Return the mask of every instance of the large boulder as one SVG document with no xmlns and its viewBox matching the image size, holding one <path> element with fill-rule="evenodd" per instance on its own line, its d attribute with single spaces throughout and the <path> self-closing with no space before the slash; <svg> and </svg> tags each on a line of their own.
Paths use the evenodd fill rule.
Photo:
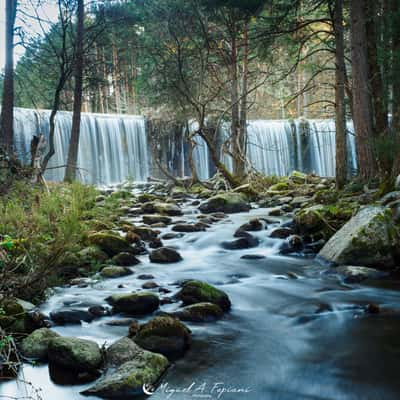
<svg viewBox="0 0 400 400">
<path fill-rule="evenodd" d="M 177 319 L 167 316 L 159 316 L 140 326 L 138 331 L 133 339 L 140 347 L 153 352 L 160 353 L 169 358 L 175 358 L 181 356 L 190 347 L 191 341 L 191 334 L 189 329 Z"/>
<path fill-rule="evenodd" d="M 43 361 L 47 359 L 49 342 L 53 339 L 60 336 L 59 334 L 47 328 L 41 328 L 36 330 L 24 339 L 22 340 L 21 345 L 21 351 L 24 357 Z"/>
<path fill-rule="evenodd" d="M 123 337 L 112 344 L 107 348 L 106 353 L 106 361 L 108 366 L 117 367 L 125 363 L 126 362 L 134 360 L 136 358 L 137 354 L 143 351 L 133 340 L 128 337 Z"/>
<path fill-rule="evenodd" d="M 161 247 L 154 250 L 150 253 L 150 261 L 154 263 L 169 263 L 178 262 L 182 260 L 182 258 L 180 254 L 175 250 L 171 248 L 167 247 Z"/>
<path fill-rule="evenodd" d="M 113 310 L 116 314 L 120 312 L 132 315 L 141 315 L 151 313 L 159 308 L 159 300 L 158 296 L 153 293 L 147 292 L 139 292 L 137 293 L 116 294 L 107 298 L 106 301 L 113 306 Z"/>
<path fill-rule="evenodd" d="M 167 368 L 169 364 L 168 360 L 162 355 L 143 350 L 139 350 L 135 355 L 134 359 L 123 364 L 100 379 L 91 387 L 82 392 L 83 395 L 91 396 L 95 396 L 108 399 L 124 399 L 133 398 L 136 396 L 144 395 L 143 390 L 144 385 L 153 385 L 159 380 Z"/>
<path fill-rule="evenodd" d="M 54 364 L 58 367 L 77 372 L 91 372 L 98 369 L 102 363 L 102 355 L 99 346 L 93 341 L 83 339 L 70 337 L 57 337 L 50 340 L 48 344 L 48 354 L 49 364 Z"/>
<path fill-rule="evenodd" d="M 202 223 L 190 224 L 184 223 L 180 223 L 178 224 L 177 224 L 172 227 L 172 231 L 177 232 L 182 232 L 186 233 L 191 232 L 196 232 L 205 231 L 205 228 L 203 224 Z"/>
<path fill-rule="evenodd" d="M 244 231 L 240 231 L 241 236 L 237 239 L 230 241 L 225 241 L 221 243 L 221 245 L 224 249 L 231 250 L 237 250 L 250 248 L 258 246 L 259 242 L 259 239 L 251 235 Z"/>
<path fill-rule="evenodd" d="M 200 322 L 207 322 L 214 321 L 221 318 L 223 316 L 223 312 L 221 308 L 216 304 L 203 302 L 204 303 L 198 303 L 187 306 L 171 314 L 183 321 Z"/>
<path fill-rule="evenodd" d="M 369 206 L 362 209 L 348 222 L 337 232 L 332 236 L 319 253 L 320 257 L 332 263 L 349 265 L 386 268 L 393 267 L 396 263 L 396 256 L 398 252 L 399 238 L 399 230 L 393 221 L 390 209 L 377 206 Z"/>
<path fill-rule="evenodd" d="M 177 294 L 177 298 L 181 300 L 184 305 L 189 305 L 199 303 L 212 303 L 218 305 L 223 311 L 227 311 L 230 309 L 231 305 L 230 299 L 226 293 L 212 286 L 205 282 L 195 280 L 191 280 L 184 283 L 181 289 Z"/>
<path fill-rule="evenodd" d="M 251 207 L 246 198 L 242 193 L 227 192 L 219 194 L 210 198 L 202 204 L 199 208 L 201 212 L 207 214 L 217 212 L 232 213 L 236 213 L 240 212 L 249 211 Z"/>
<path fill-rule="evenodd" d="M 159 202 L 155 201 L 157 202 L 149 202 L 142 205 L 141 209 L 143 213 L 150 214 L 157 214 L 171 216 L 179 216 L 183 215 L 183 213 L 181 209 L 175 204 L 171 203 L 165 203 Z"/>
<path fill-rule="evenodd" d="M 95 233 L 89 236 L 88 239 L 90 244 L 95 245 L 99 247 L 106 253 L 111 257 L 123 252 L 132 253 L 133 249 L 126 239 L 115 233 L 111 232 L 98 232 L 100 233 Z"/>
</svg>

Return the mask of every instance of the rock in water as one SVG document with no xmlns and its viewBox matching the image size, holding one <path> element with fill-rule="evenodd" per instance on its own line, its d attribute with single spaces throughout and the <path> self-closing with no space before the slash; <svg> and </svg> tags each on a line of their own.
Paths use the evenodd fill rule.
<svg viewBox="0 0 400 400">
<path fill-rule="evenodd" d="M 178 299 L 182 300 L 183 304 L 188 305 L 199 303 L 212 303 L 218 305 L 223 311 L 227 311 L 230 309 L 231 305 L 230 299 L 226 293 L 206 283 L 201 281 L 192 280 L 184 283 L 182 288 L 176 295 Z"/>
<path fill-rule="evenodd" d="M 212 303 L 205 303 L 198 303 L 184 307 L 184 308 L 173 313 L 172 315 L 178 318 L 183 321 L 200 322 L 207 322 L 214 321 L 221 318 L 223 316 L 223 312 L 219 306 Z"/>
<path fill-rule="evenodd" d="M 135 293 L 119 294 L 113 295 L 107 298 L 106 301 L 113 306 L 113 311 L 116 313 L 120 312 L 129 314 L 134 315 L 141 315 L 151 313 L 156 310 L 159 306 L 159 300 L 158 296 L 152 293 L 148 292 L 138 292 L 140 293 Z"/>
<path fill-rule="evenodd" d="M 123 364 L 114 371 L 106 375 L 100 379 L 91 387 L 81 393 L 88 396 L 96 396 L 108 399 L 128 399 L 143 395 L 143 385 L 154 385 L 160 378 L 169 365 L 168 360 L 163 355 L 141 350 L 136 354 L 134 359 Z"/>
<path fill-rule="evenodd" d="M 32 333 L 22 341 L 21 346 L 21 350 L 23 355 L 28 358 L 44 361 L 47 359 L 49 342 L 53 339 L 60 336 L 59 334 L 47 328 L 40 328 Z"/>
<path fill-rule="evenodd" d="M 217 212 L 232 213 L 236 213 L 240 212 L 249 211 L 251 207 L 244 195 L 239 193 L 228 192 L 226 193 L 219 194 L 210 198 L 199 207 L 200 211 L 203 213 L 212 213 Z"/>
<path fill-rule="evenodd" d="M 165 355 L 166 357 L 174 359 L 174 358 L 182 356 L 190 346 L 191 342 L 191 334 L 189 329 L 181 322 L 177 319 L 167 316 L 159 316 L 140 326 L 139 330 L 133 339 L 138 345 L 147 350 Z"/>
<path fill-rule="evenodd" d="M 171 248 L 167 247 L 162 247 L 152 251 L 150 254 L 150 261 L 154 263 L 167 263 L 178 262 L 182 260 L 182 258 L 180 254 L 175 250 Z"/>
<path fill-rule="evenodd" d="M 395 258 L 399 243 L 399 231 L 393 221 L 390 209 L 376 206 L 369 206 L 362 209 L 336 233 L 330 239 L 320 251 L 319 256 L 328 261 L 337 264 L 387 268 L 395 266 Z"/>
<path fill-rule="evenodd" d="M 99 247 L 111 257 L 123 252 L 131 253 L 134 251 L 130 245 L 127 240 L 117 234 L 113 232 L 101 232 L 99 233 L 95 233 L 89 236 L 88 240 L 89 240 L 90 244 L 95 245 Z"/>
<path fill-rule="evenodd" d="M 88 340 L 70 337 L 58 337 L 50 340 L 48 346 L 48 352 L 49 364 L 54 364 L 58 367 L 73 371 L 77 373 L 84 372 L 92 372 L 99 368 L 102 362 L 102 357 L 100 349 L 97 343 Z"/>
<path fill-rule="evenodd" d="M 112 344 L 107 348 L 106 353 L 106 361 L 108 366 L 118 367 L 126 362 L 134 360 L 138 354 L 143 351 L 133 340 L 127 337 L 123 337 Z"/>
<path fill-rule="evenodd" d="M 126 276 L 133 274 L 133 273 L 130 269 L 126 267 L 116 266 L 106 266 L 100 271 L 100 275 L 105 278 L 116 278 Z"/>
<path fill-rule="evenodd" d="M 359 266 L 341 266 L 337 268 L 337 272 L 343 276 L 346 283 L 358 283 L 363 281 L 367 279 L 377 279 L 382 277 L 386 274 L 384 272 L 376 270 L 376 269 Z"/>
<path fill-rule="evenodd" d="M 118 266 L 122 266 L 123 267 L 135 265 L 141 262 L 132 253 L 129 253 L 123 252 L 118 254 L 112 258 L 112 263 Z"/>
</svg>

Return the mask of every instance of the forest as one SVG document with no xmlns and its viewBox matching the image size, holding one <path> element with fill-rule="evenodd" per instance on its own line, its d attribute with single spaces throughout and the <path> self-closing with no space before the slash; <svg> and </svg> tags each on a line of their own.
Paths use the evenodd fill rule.
<svg viewBox="0 0 400 400">
<path fill-rule="evenodd" d="M 399 399 L 400 386 L 396 372 L 400 342 L 400 99 L 400 0 L 1 0 L 0 5 L 0 96 L 0 399 L 170 399 L 187 400 L 200 397 L 218 400 Z"/>
</svg>

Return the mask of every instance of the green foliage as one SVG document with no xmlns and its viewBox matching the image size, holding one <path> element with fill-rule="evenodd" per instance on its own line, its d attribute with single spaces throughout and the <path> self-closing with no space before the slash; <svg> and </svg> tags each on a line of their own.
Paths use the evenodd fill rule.
<svg viewBox="0 0 400 400">
<path fill-rule="evenodd" d="M 37 287 L 31 288 L 33 292 L 45 289 L 48 285 L 60 283 L 65 273 L 64 266 L 73 267 L 77 270 L 80 266 L 78 262 L 71 262 L 72 259 L 79 260 L 76 254 L 84 247 L 87 236 L 98 220 L 102 220 L 105 224 L 112 220 L 116 207 L 116 200 L 106 200 L 101 207 L 96 203 L 97 191 L 92 187 L 76 183 L 69 185 L 53 185 L 48 191 L 41 187 L 35 187 L 17 181 L 11 190 L 0 199 L 0 219 L 2 223 L 0 227 L 0 261 L 3 267 L 2 272 L 8 277 L 0 282 L 0 290 L 10 284 L 9 279 L 38 281 Z M 18 290 L 18 284 L 14 283 L 15 290 Z"/>
</svg>

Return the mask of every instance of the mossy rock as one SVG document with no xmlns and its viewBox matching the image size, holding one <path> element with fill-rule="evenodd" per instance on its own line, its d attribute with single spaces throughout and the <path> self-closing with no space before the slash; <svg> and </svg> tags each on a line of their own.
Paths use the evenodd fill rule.
<svg viewBox="0 0 400 400">
<path fill-rule="evenodd" d="M 105 278 L 117 278 L 125 276 L 132 275 L 133 273 L 129 268 L 120 266 L 106 266 L 100 271 L 100 275 Z"/>
<path fill-rule="evenodd" d="M 90 246 L 86 247 L 77 253 L 77 257 L 78 256 L 80 261 L 80 265 L 84 265 L 91 264 L 94 262 L 98 262 L 100 263 L 104 262 L 109 258 L 108 254 L 103 251 L 99 246 L 91 245 L 93 246 Z"/>
<path fill-rule="evenodd" d="M 241 193 L 227 192 L 225 193 L 221 193 L 217 195 L 212 197 L 202 204 L 199 208 L 201 212 L 207 214 L 217 212 L 232 213 L 236 213 L 240 212 L 249 211 L 251 207 L 247 200 L 246 196 Z"/>
<path fill-rule="evenodd" d="M 306 183 L 307 179 L 307 175 L 306 174 L 299 171 L 294 170 L 290 175 L 289 178 L 291 181 L 297 184 L 302 184 Z"/>
<path fill-rule="evenodd" d="M 141 240 L 146 241 L 151 241 L 157 238 L 159 232 L 150 228 L 146 227 L 133 227 L 130 231 L 140 236 Z"/>
<path fill-rule="evenodd" d="M 314 197 L 314 201 L 319 204 L 332 204 L 336 203 L 339 197 L 339 192 L 336 190 L 326 189 L 328 190 L 320 190 L 315 193 Z"/>
<path fill-rule="evenodd" d="M 126 399 L 144 395 L 143 390 L 143 385 L 153 385 L 159 380 L 168 367 L 169 363 L 167 359 L 163 355 L 141 350 L 136 354 L 134 359 L 123 364 L 115 370 L 112 371 L 101 378 L 91 387 L 81 393 L 88 396 L 95 396 L 110 399 Z"/>
<path fill-rule="evenodd" d="M 183 287 L 177 294 L 177 298 L 181 300 L 184 305 L 189 305 L 193 304 L 206 302 L 215 304 L 219 306 L 223 311 L 227 311 L 230 309 L 231 305 L 230 299 L 226 293 L 212 286 L 205 282 L 193 280 L 184 283 Z"/>
<path fill-rule="evenodd" d="M 8 298 L 1 301 L 0 306 L 3 312 L 0 316 L 0 327 L 8 332 L 18 334 L 22 333 L 26 333 L 28 329 L 29 321 L 28 315 L 24 307 L 20 304 L 16 298 Z"/>
<path fill-rule="evenodd" d="M 158 309 L 160 303 L 158 296 L 153 293 L 149 292 L 137 292 L 139 293 L 134 293 L 116 294 L 111 296 L 106 299 L 107 302 L 113 306 L 113 311 L 117 313 L 120 312 L 132 315 L 139 315 L 148 314 L 153 312 Z"/>
<path fill-rule="evenodd" d="M 281 181 L 269 187 L 269 192 L 278 192 L 287 191 L 290 189 L 289 184 L 287 181 Z"/>
<path fill-rule="evenodd" d="M 223 312 L 221 308 L 217 304 L 202 302 L 204 303 L 198 303 L 184 307 L 184 308 L 173 313 L 172 315 L 178 318 L 183 321 L 200 322 L 210 322 L 222 318 Z"/>
<path fill-rule="evenodd" d="M 148 225 L 152 225 L 160 222 L 168 225 L 169 224 L 172 222 L 172 218 L 167 216 L 159 215 L 143 215 L 142 220 L 143 218 L 143 223 Z"/>
<path fill-rule="evenodd" d="M 106 353 L 106 358 L 107 366 L 118 367 L 126 362 L 134 360 L 137 357 L 138 353 L 143 352 L 143 351 L 133 340 L 128 337 L 123 337 L 112 344 L 107 348 Z"/>
<path fill-rule="evenodd" d="M 147 350 L 165 355 L 167 357 L 172 359 L 183 355 L 190 346 L 191 344 L 191 332 L 184 324 L 177 319 L 167 316 L 159 316 L 140 326 L 139 330 L 133 340 L 141 347 Z"/>
<path fill-rule="evenodd" d="M 91 372 L 99 368 L 102 363 L 102 355 L 99 346 L 95 342 L 88 340 L 70 337 L 57 337 L 50 340 L 48 344 L 48 354 L 49 364 L 54 364 L 59 367 L 78 372 Z"/>
<path fill-rule="evenodd" d="M 113 257 L 111 261 L 115 265 L 123 267 L 135 265 L 141 262 L 140 261 L 140 260 L 136 258 L 133 254 L 125 252 L 122 252 Z"/>
<path fill-rule="evenodd" d="M 399 255 L 400 234 L 399 229 L 394 223 L 391 211 L 389 208 L 374 206 L 369 206 L 363 208 L 349 221 L 338 231 L 334 234 L 321 250 L 319 256 L 335 264 L 339 264 L 387 269 L 395 266 Z"/>
<path fill-rule="evenodd" d="M 61 336 L 57 333 L 47 328 L 41 328 L 36 330 L 24 339 L 22 340 L 21 345 L 21 351 L 24 356 L 25 357 L 38 360 L 43 361 L 47 360 L 48 354 L 48 350 L 49 342 L 53 339 Z"/>
<path fill-rule="evenodd" d="M 106 253 L 111 257 L 117 255 L 118 253 L 125 252 L 132 253 L 133 250 L 128 241 L 119 235 L 113 232 L 101 232 L 99 233 L 95 233 L 89 236 L 88 240 L 90 244 L 95 245 L 99 247 Z"/>
</svg>

